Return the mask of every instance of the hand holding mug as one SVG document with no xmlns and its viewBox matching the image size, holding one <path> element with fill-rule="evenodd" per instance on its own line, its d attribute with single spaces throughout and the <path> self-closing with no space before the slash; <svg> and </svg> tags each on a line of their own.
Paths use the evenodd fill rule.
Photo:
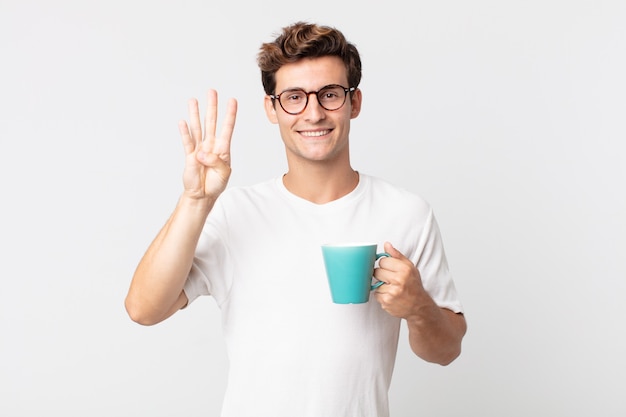
<svg viewBox="0 0 626 417">
<path fill-rule="evenodd" d="M 406 258 L 402 253 L 395 248 L 387 241 L 384 246 L 385 250 L 390 256 L 380 262 L 379 267 L 375 270 L 374 275 L 376 279 L 384 281 L 388 284 L 378 289 L 375 294 L 376 299 L 381 305 L 383 309 L 393 316 L 406 319 L 415 314 L 419 306 L 433 304 L 432 300 L 423 287 L 420 272 L 410 259 Z"/>
</svg>

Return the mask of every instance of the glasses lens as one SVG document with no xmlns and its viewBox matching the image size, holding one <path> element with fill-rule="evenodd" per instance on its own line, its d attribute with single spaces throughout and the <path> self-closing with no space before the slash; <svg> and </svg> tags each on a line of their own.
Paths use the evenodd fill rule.
<svg viewBox="0 0 626 417">
<path fill-rule="evenodd" d="M 281 106 L 287 113 L 295 115 L 303 112 L 307 105 L 308 101 L 308 96 L 314 92 L 308 93 L 301 89 L 284 90 L 278 97 Z M 320 105 L 325 109 L 330 111 L 339 109 L 344 105 L 346 98 L 346 89 L 339 85 L 328 85 L 317 92 L 317 98 Z"/>
<path fill-rule="evenodd" d="M 289 113 L 298 113 L 302 111 L 306 105 L 307 99 L 306 93 L 302 90 L 287 90 L 280 94 L 280 103 L 284 110 Z"/>
<path fill-rule="evenodd" d="M 328 110 L 336 110 L 340 108 L 344 103 L 346 95 L 344 88 L 340 86 L 328 86 L 321 89 L 318 93 L 318 100 L 322 107 Z"/>
</svg>

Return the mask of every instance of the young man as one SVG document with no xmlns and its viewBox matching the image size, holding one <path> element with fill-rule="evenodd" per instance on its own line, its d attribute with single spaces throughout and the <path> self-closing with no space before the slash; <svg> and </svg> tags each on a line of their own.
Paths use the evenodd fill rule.
<svg viewBox="0 0 626 417">
<path fill-rule="evenodd" d="M 289 171 L 283 176 L 254 186 L 226 188 L 230 173 L 230 142 L 235 123 L 237 102 L 230 99 L 221 133 L 216 135 L 217 92 L 209 91 L 204 135 L 202 130 L 197 101 L 190 101 L 190 127 L 183 121 L 179 125 L 186 156 L 183 192 L 173 213 L 138 265 L 125 303 L 132 320 L 148 325 L 160 322 L 201 295 L 212 295 L 221 309 L 230 366 L 227 390 L 222 410 L 222 417 L 325 417 L 334 416 L 388 417 L 388 394 L 402 319 L 408 324 L 410 347 L 423 360 L 446 365 L 459 356 L 466 325 L 448 268 L 437 224 L 429 205 L 419 197 L 351 168 L 349 148 L 350 121 L 359 115 L 363 98 L 360 90 L 361 64 L 357 49 L 336 29 L 299 22 L 285 28 L 276 41 L 262 45 L 258 60 L 266 93 L 265 108 L 268 119 L 278 126 L 285 148 Z M 367 303 L 350 305 L 331 303 L 320 247 L 325 242 L 379 241 L 391 257 L 381 259 L 374 278 L 385 282 Z"/>
</svg>

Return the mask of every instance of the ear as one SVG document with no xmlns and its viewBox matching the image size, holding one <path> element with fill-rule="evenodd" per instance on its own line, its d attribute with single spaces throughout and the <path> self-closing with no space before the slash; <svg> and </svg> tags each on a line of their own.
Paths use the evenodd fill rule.
<svg viewBox="0 0 626 417">
<path fill-rule="evenodd" d="M 360 113 L 362 100 L 362 94 L 361 90 L 357 88 L 352 94 L 351 97 L 351 119 L 353 119 L 357 117 Z"/>
<path fill-rule="evenodd" d="M 278 122 L 275 105 L 275 101 L 271 99 L 267 94 L 264 99 L 264 106 L 266 114 L 267 117 L 270 122 L 274 124 L 277 124 Z"/>
</svg>

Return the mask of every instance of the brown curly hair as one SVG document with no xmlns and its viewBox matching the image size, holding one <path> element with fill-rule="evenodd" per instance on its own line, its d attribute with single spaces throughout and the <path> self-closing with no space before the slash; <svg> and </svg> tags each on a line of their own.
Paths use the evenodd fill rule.
<svg viewBox="0 0 626 417">
<path fill-rule="evenodd" d="M 324 26 L 303 22 L 298 22 L 282 28 L 282 33 L 272 42 L 262 44 L 257 57 L 257 62 L 260 69 L 263 87 L 266 94 L 275 94 L 276 81 L 275 74 L 285 64 L 292 63 L 304 58 L 313 58 L 327 56 L 336 56 L 342 59 L 347 69 L 349 87 L 357 87 L 361 79 L 361 60 L 356 46 L 346 40 L 345 36 L 338 30 L 328 26 Z"/>
</svg>

